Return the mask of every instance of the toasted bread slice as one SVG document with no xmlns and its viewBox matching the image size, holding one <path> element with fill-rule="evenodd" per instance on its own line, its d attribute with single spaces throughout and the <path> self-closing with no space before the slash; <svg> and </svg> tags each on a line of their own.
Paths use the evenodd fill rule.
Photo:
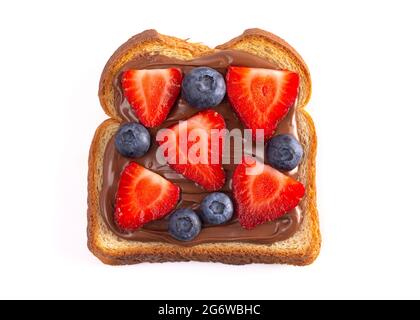
<svg viewBox="0 0 420 320">
<path fill-rule="evenodd" d="M 133 37 L 119 48 L 110 59 L 105 67 L 100 81 L 99 96 L 102 107 L 110 119 L 106 120 L 96 131 L 90 150 L 88 182 L 88 248 L 104 263 L 115 265 L 132 264 L 143 262 L 187 261 L 208 261 L 232 264 L 263 263 L 281 263 L 297 265 L 306 265 L 312 263 L 319 254 L 321 239 L 320 235 L 316 202 L 315 169 L 315 158 L 317 145 L 315 129 L 311 118 L 304 108 L 309 100 L 311 92 L 311 82 L 308 68 L 297 52 L 283 40 L 272 34 L 258 29 L 249 29 L 240 36 L 214 49 L 209 48 L 201 44 L 196 44 L 172 37 L 161 35 L 153 30 L 148 30 Z M 112 81 L 123 64 L 139 55 L 158 53 L 173 58 L 188 60 L 211 53 L 220 49 L 229 49 L 245 51 L 263 58 L 283 68 L 299 73 L 301 79 L 296 111 L 297 127 L 299 138 L 304 149 L 304 156 L 298 172 L 298 178 L 306 187 L 306 194 L 300 204 L 303 214 L 303 221 L 298 231 L 290 238 L 270 245 L 239 242 L 219 242 L 202 244 L 190 247 L 158 242 L 144 242 L 124 240 L 115 235 L 107 226 L 101 217 L 99 201 L 102 186 L 104 153 L 108 142 L 116 132 L 121 121 L 115 107 Z"/>
</svg>

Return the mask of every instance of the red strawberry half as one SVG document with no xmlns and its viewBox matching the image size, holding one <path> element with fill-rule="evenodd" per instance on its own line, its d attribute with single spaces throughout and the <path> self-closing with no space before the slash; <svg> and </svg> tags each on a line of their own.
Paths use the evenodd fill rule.
<svg viewBox="0 0 420 320">
<path fill-rule="evenodd" d="M 242 164 L 238 165 L 233 176 L 233 193 L 236 204 L 236 208 L 240 224 L 247 229 L 251 229 L 260 224 L 277 219 L 297 206 L 304 195 L 305 191 L 304 185 L 290 177 L 283 174 L 270 166 L 260 163 L 258 168 L 256 161 L 249 157 L 245 157 Z M 260 167 L 262 170 L 258 171 Z"/>
<path fill-rule="evenodd" d="M 161 124 L 166 118 L 179 94 L 182 80 L 182 74 L 180 70 L 176 68 L 169 68 L 167 69 L 135 70 L 125 71 L 122 76 L 122 86 L 126 98 L 135 112 L 140 122 L 147 127 L 155 127 Z"/>
<path fill-rule="evenodd" d="M 297 96 L 299 83 L 299 77 L 297 73 L 285 70 L 277 70 L 256 68 L 238 67 L 230 66 L 226 75 L 227 87 L 227 91 L 230 102 L 243 123 L 248 129 L 252 129 L 254 138 L 256 129 L 264 129 L 264 138 L 267 140 L 272 136 L 279 122 L 284 118 L 295 101 Z"/>
<path fill-rule="evenodd" d="M 208 191 L 213 191 L 222 188 L 225 182 L 225 173 L 222 167 L 223 137 L 221 136 L 211 139 L 212 134 L 216 134 L 226 127 L 224 119 L 220 114 L 213 110 L 209 109 L 198 113 L 186 120 L 169 128 L 165 134 L 167 139 L 159 142 L 164 151 L 164 155 L 169 165 L 172 169 L 198 184 Z M 198 143 L 202 144 L 205 148 L 197 148 Z M 205 154 L 200 153 L 205 150 Z"/>
<path fill-rule="evenodd" d="M 124 230 L 133 230 L 137 229 L 150 221 L 162 218 L 173 210 L 176 206 L 178 202 L 180 194 L 179 187 L 157 174 L 143 167 L 135 162 L 131 162 L 124 170 L 121 175 L 116 198 L 115 219 L 119 227 Z"/>
</svg>

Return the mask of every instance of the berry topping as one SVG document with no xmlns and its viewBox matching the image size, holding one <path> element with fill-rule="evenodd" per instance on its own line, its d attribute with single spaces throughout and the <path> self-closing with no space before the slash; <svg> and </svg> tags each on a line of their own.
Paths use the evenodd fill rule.
<svg viewBox="0 0 420 320">
<path fill-rule="evenodd" d="M 233 204 L 230 198 L 226 194 L 218 192 L 209 194 L 205 197 L 201 203 L 200 207 L 202 214 L 203 219 L 206 223 L 215 225 L 224 223 L 228 221 L 232 218 L 233 214 Z"/>
<path fill-rule="evenodd" d="M 274 136 L 267 144 L 267 159 L 268 163 L 279 170 L 286 171 L 292 170 L 299 165 L 303 155 L 303 149 L 301 145 L 292 135 L 288 134 Z"/>
<path fill-rule="evenodd" d="M 255 139 L 256 129 L 263 129 L 266 140 L 272 136 L 279 122 L 284 118 L 295 101 L 297 96 L 299 83 L 299 75 L 291 71 L 241 67 L 236 67 L 230 66 L 226 76 L 228 96 L 234 109 L 246 127 L 253 130 L 253 135 Z"/>
<path fill-rule="evenodd" d="M 171 236 L 178 240 L 183 241 L 188 241 L 192 240 L 200 233 L 201 229 L 201 222 L 197 214 L 193 210 L 189 209 L 178 209 L 170 216 L 169 221 L 169 232 Z"/>
<path fill-rule="evenodd" d="M 182 95 L 189 105 L 202 109 L 216 106 L 222 102 L 226 92 L 226 85 L 223 76 L 217 71 L 211 68 L 205 67 L 199 67 L 191 70 L 185 77 L 182 83 Z"/>
<path fill-rule="evenodd" d="M 126 98 L 135 112 L 140 122 L 147 127 L 155 127 L 161 124 L 166 118 L 179 94 L 182 80 L 182 74 L 180 70 L 176 68 L 169 68 L 167 69 L 135 70 L 125 71 L 122 76 L 122 86 Z"/>
<path fill-rule="evenodd" d="M 137 158 L 143 156 L 148 150 L 150 146 L 150 135 L 147 129 L 143 125 L 136 123 L 129 123 L 121 125 L 121 126 L 116 134 L 115 139 L 115 146 L 119 153 L 126 157 L 133 158 Z"/>
<path fill-rule="evenodd" d="M 305 191 L 304 185 L 290 177 L 283 174 L 270 166 L 260 163 L 249 157 L 245 157 L 242 164 L 238 165 L 233 176 L 233 193 L 239 221 L 242 226 L 247 229 L 251 229 L 260 224 L 280 218 L 282 216 L 297 206 L 304 195 Z"/>
<path fill-rule="evenodd" d="M 225 173 L 222 166 L 223 137 L 219 135 L 219 137 L 211 139 L 212 129 L 215 129 L 216 134 L 221 130 L 225 128 L 225 122 L 222 116 L 214 110 L 206 110 L 198 113 L 181 123 L 168 128 L 167 136 L 167 140 L 163 141 L 158 141 L 161 145 L 164 143 L 169 145 L 164 154 L 169 165 L 172 169 L 198 184 L 208 191 L 215 191 L 221 189 L 225 182 Z M 180 142 L 183 135 L 187 135 L 185 146 Z M 202 145 L 204 148 L 195 149 L 197 144 Z M 201 154 L 202 150 L 208 154 Z M 192 158 L 192 155 L 196 156 L 196 160 Z M 182 129 L 186 126 L 186 132 Z M 219 145 L 215 149 L 215 144 Z"/>
<path fill-rule="evenodd" d="M 178 202 L 180 194 L 179 187 L 157 174 L 143 167 L 135 162 L 130 162 L 122 173 L 117 192 L 116 198 L 115 221 L 122 230 L 134 230 L 139 228 L 148 222 L 162 218 L 172 211 L 176 206 Z"/>
</svg>

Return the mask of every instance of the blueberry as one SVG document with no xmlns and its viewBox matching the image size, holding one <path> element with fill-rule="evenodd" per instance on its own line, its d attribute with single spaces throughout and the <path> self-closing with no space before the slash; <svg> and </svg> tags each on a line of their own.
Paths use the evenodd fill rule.
<svg viewBox="0 0 420 320">
<path fill-rule="evenodd" d="M 267 157 L 268 163 L 279 170 L 285 171 L 289 171 L 293 169 L 298 166 L 302 158 L 303 154 L 303 149 L 301 145 L 292 135 L 288 134 L 284 134 L 282 135 L 278 135 L 274 137 L 268 142 L 267 147 Z"/>
<path fill-rule="evenodd" d="M 201 222 L 197 214 L 191 209 L 178 209 L 170 216 L 169 221 L 169 232 L 171 236 L 178 240 L 183 241 L 188 241 L 193 239 L 200 233 L 201 229 Z"/>
<path fill-rule="evenodd" d="M 190 105 L 201 109 L 216 106 L 222 102 L 226 92 L 226 86 L 223 75 L 211 68 L 205 67 L 199 67 L 191 70 L 184 78 L 182 84 L 182 96 Z"/>
<path fill-rule="evenodd" d="M 148 150 L 150 146 L 151 140 L 150 135 L 147 129 L 142 125 L 138 123 L 128 123 L 122 125 L 119 129 L 116 135 L 115 140 L 115 145 L 120 154 L 126 157 L 133 158 L 137 158 L 143 156 Z"/>
<path fill-rule="evenodd" d="M 209 194 L 205 197 L 201 203 L 200 207 L 202 214 L 203 219 L 206 223 L 213 224 L 222 224 L 226 222 L 232 218 L 233 212 L 233 205 L 231 200 L 226 194 L 217 192 Z"/>
</svg>

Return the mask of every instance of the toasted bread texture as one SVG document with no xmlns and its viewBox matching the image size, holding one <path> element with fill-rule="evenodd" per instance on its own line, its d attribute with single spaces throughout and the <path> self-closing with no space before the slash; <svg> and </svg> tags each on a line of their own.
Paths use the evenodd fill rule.
<svg viewBox="0 0 420 320">
<path fill-rule="evenodd" d="M 296 265 L 306 265 L 312 263 L 319 254 L 321 241 L 316 203 L 315 160 L 317 144 L 315 128 L 311 118 L 304 108 L 310 99 L 311 85 L 309 70 L 300 55 L 282 39 L 268 32 L 258 29 L 249 29 L 238 37 L 213 49 L 201 44 L 197 44 L 160 34 L 154 30 L 147 30 L 133 37 L 119 48 L 109 60 L 105 67 L 100 80 L 99 97 L 103 109 L 110 118 L 100 125 L 93 138 L 89 158 L 88 189 L 88 247 L 103 263 L 115 265 L 133 264 L 143 262 L 191 261 L 207 261 L 231 264 L 266 263 L 280 263 Z M 239 242 L 219 242 L 202 244 L 190 247 L 158 242 L 144 242 L 124 240 L 115 235 L 107 226 L 102 218 L 99 204 L 103 178 L 103 165 L 105 149 L 109 141 L 118 129 L 121 121 L 114 104 L 113 80 L 123 64 L 140 55 L 159 53 L 161 55 L 184 60 L 189 60 L 221 49 L 229 49 L 245 51 L 266 59 L 282 68 L 298 72 L 301 78 L 296 111 L 297 129 L 300 141 L 304 149 L 304 156 L 298 171 L 298 178 L 306 187 L 306 194 L 300 204 L 303 214 L 303 221 L 298 231 L 289 239 L 268 245 Z"/>
</svg>

